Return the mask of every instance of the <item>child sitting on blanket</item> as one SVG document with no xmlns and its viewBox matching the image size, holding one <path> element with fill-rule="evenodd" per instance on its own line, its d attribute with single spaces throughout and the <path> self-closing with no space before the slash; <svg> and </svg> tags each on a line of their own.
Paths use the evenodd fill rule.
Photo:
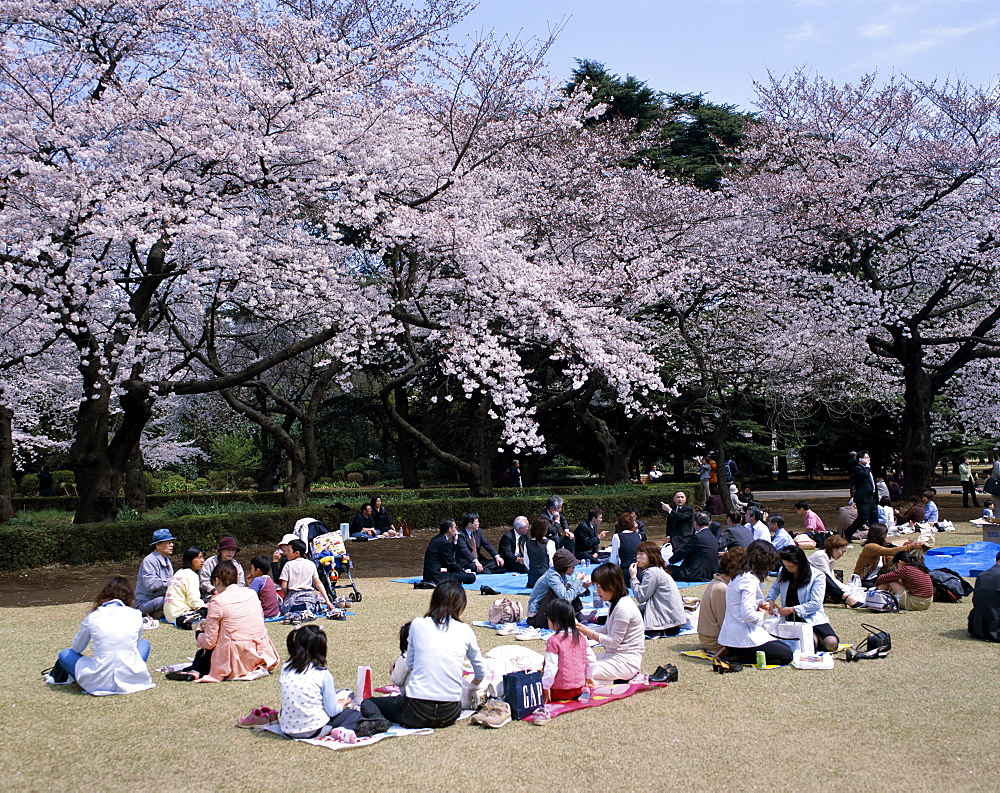
<svg viewBox="0 0 1000 793">
<path fill-rule="evenodd" d="M 282 596 L 281 613 L 286 614 L 303 607 L 309 610 L 321 613 L 325 610 L 332 610 L 332 605 L 324 590 L 314 563 L 305 556 L 307 549 L 306 543 L 300 539 L 289 542 L 288 560 L 282 569 L 279 578 Z"/>
<path fill-rule="evenodd" d="M 385 730 L 390 726 L 385 720 L 363 720 L 358 710 L 348 707 L 346 698 L 338 695 L 332 675 L 326 667 L 327 655 L 327 637 L 322 627 L 315 624 L 306 624 L 289 632 L 286 643 L 289 659 L 282 669 L 280 677 L 281 703 L 279 722 L 281 730 L 286 736 L 296 739 L 312 739 L 331 735 L 342 742 L 355 743 L 358 737 L 366 737 Z"/>
<path fill-rule="evenodd" d="M 542 678 L 543 696 L 545 702 L 571 700 L 578 699 L 585 689 L 594 688 L 592 677 L 596 658 L 588 642 L 577 630 L 574 608 L 567 600 L 555 599 L 549 605 L 547 613 L 549 628 L 555 633 L 547 639 Z"/>
<path fill-rule="evenodd" d="M 265 555 L 260 555 L 253 558 L 250 563 L 250 581 L 248 586 L 258 594 L 265 620 L 280 615 L 280 600 L 276 585 L 270 575 L 271 563 Z"/>
<path fill-rule="evenodd" d="M 396 660 L 390 669 L 390 680 L 391 684 L 397 686 L 400 694 L 405 693 L 405 686 L 410 674 L 406 661 L 406 654 L 409 643 L 409 635 L 411 623 L 408 622 L 400 627 L 399 636 L 400 655 Z"/>
</svg>

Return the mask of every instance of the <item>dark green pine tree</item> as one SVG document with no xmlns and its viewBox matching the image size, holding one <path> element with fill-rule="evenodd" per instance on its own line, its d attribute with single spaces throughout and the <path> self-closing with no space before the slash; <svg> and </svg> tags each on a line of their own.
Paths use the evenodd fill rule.
<svg viewBox="0 0 1000 793">
<path fill-rule="evenodd" d="M 631 75 L 622 78 L 608 71 L 604 64 L 593 60 L 579 60 L 565 89 L 570 94 L 586 84 L 595 94 L 588 107 L 603 103 L 609 106 L 601 116 L 588 122 L 591 129 L 610 121 L 631 120 L 635 122 L 634 133 L 652 135 L 659 143 L 637 147 L 635 155 L 626 162 L 630 166 L 645 165 L 668 175 L 688 181 L 703 189 L 718 190 L 727 172 L 739 164 L 738 152 L 745 139 L 745 125 L 753 121 L 753 115 L 739 112 L 734 105 L 720 105 L 707 101 L 703 94 L 667 94 L 657 91 Z"/>
</svg>

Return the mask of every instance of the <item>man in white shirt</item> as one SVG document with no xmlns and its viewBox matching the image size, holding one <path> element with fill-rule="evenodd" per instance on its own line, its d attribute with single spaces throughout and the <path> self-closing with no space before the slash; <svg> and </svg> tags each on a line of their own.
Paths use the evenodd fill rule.
<svg viewBox="0 0 1000 793">
<path fill-rule="evenodd" d="M 765 540 L 770 542 L 771 538 L 771 534 L 766 525 L 762 521 L 763 514 L 762 510 L 754 506 L 748 506 L 745 511 L 744 515 L 745 519 L 745 525 L 752 530 L 754 540 Z"/>
</svg>

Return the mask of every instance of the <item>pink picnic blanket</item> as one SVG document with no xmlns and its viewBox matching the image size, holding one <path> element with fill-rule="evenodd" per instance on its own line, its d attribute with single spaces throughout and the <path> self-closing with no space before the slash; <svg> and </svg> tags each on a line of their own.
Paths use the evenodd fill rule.
<svg viewBox="0 0 1000 793">
<path fill-rule="evenodd" d="M 589 701 L 583 702 L 576 700 L 553 702 L 547 703 L 545 707 L 551 718 L 573 711 L 585 708 L 595 707 L 626 698 L 638 693 L 666 687 L 668 683 L 622 683 L 608 686 L 597 686 L 592 692 Z M 534 714 L 526 716 L 523 720 L 530 722 L 534 720 Z"/>
</svg>

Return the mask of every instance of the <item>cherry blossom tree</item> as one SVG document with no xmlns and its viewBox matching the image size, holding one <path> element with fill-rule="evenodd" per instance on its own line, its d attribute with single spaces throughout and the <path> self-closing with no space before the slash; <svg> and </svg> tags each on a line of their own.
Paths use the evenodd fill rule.
<svg viewBox="0 0 1000 793">
<path fill-rule="evenodd" d="M 233 387 L 313 347 L 324 345 L 334 358 L 349 353 L 367 333 L 373 296 L 360 286 L 343 231 L 363 228 L 381 213 L 390 214 L 408 188 L 405 177 L 435 149 L 434 120 L 421 113 L 417 69 L 432 62 L 427 38 L 459 17 L 467 4 L 435 1 L 420 9 L 393 2 L 285 3 L 269 6 L 235 2 L 206 5 L 181 0 L 64 3 L 0 2 L 0 33 L 6 57 L 0 68 L 0 138 L 2 145 L 0 224 L 4 230 L 0 266 L 4 303 L 19 295 L 35 300 L 49 327 L 43 338 L 63 337 L 73 345 L 83 394 L 70 456 L 80 491 L 79 522 L 113 517 L 125 465 L 134 455 L 156 399 L 168 393 L 197 394 Z M 201 358 L 207 340 L 227 330 L 227 312 L 254 310 L 260 324 L 309 315 L 316 331 L 240 369 L 219 374 Z"/>
<path fill-rule="evenodd" d="M 759 85 L 761 123 L 753 128 L 746 175 L 731 184 L 760 214 L 759 254 L 798 269 L 799 275 L 783 283 L 807 305 L 821 303 L 836 311 L 824 334 L 864 340 L 867 355 L 840 356 L 844 366 L 877 366 L 903 387 L 902 443 L 908 492 L 930 486 L 934 463 L 931 431 L 934 400 L 970 363 L 1000 357 L 1000 310 L 989 289 L 998 275 L 998 169 L 1000 162 L 1000 91 L 996 86 L 976 87 L 960 81 L 928 85 L 897 76 L 882 82 L 872 75 L 854 86 L 841 86 L 801 73 Z"/>
</svg>

